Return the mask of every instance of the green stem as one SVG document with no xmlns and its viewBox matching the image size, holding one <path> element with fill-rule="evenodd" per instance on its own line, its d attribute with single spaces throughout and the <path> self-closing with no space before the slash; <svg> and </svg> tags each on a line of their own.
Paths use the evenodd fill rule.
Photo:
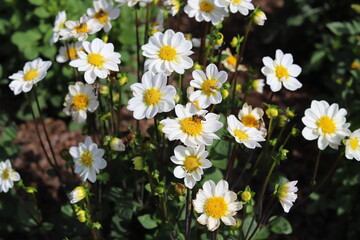
<svg viewBox="0 0 360 240">
<path fill-rule="evenodd" d="M 237 144 L 235 143 L 232 153 L 229 163 L 226 175 L 225 180 L 229 181 L 230 180 L 233 169 L 234 166 L 239 144 Z"/>
<path fill-rule="evenodd" d="M 134 7 L 135 17 L 136 35 L 136 45 L 137 53 L 136 51 L 137 57 L 137 74 L 138 82 L 141 82 L 141 75 L 140 70 L 141 66 L 140 53 L 140 46 L 139 37 L 138 14 L 138 10 L 136 6 Z"/>
<path fill-rule="evenodd" d="M 316 160 L 314 171 L 312 181 L 312 186 L 315 186 L 316 182 L 316 178 L 318 170 L 320 160 L 321 154 L 321 150 L 319 149 Z"/>
<path fill-rule="evenodd" d="M 191 223 L 192 209 L 192 205 L 191 201 L 192 197 L 192 190 L 188 188 L 187 187 L 187 191 L 186 208 L 185 233 L 186 240 L 190 240 L 191 232 Z"/>
<path fill-rule="evenodd" d="M 59 167 L 57 161 L 55 153 L 51 143 L 50 140 L 45 124 L 44 119 L 40 106 L 38 98 L 38 96 L 37 91 L 35 86 L 34 88 L 34 93 L 36 104 L 38 111 L 40 119 L 40 121 L 43 127 L 46 138 L 47 141 L 53 158 L 55 165 L 57 169 L 57 171 L 59 171 Z"/>
<path fill-rule="evenodd" d="M 90 224 L 90 228 L 92 237 L 93 240 L 97 240 L 98 239 L 97 234 L 93 226 L 94 221 L 93 214 L 92 206 L 88 196 L 86 196 L 86 200 L 88 211 L 90 216 L 89 220 Z"/>
</svg>

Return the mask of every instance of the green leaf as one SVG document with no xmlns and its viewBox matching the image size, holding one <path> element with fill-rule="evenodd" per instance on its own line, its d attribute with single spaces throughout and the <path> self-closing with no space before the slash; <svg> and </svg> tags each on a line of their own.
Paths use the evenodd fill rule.
<svg viewBox="0 0 360 240">
<path fill-rule="evenodd" d="M 65 205 L 61 206 L 61 212 L 65 215 L 69 217 L 72 217 L 73 213 L 73 210 L 70 204 Z"/>
<path fill-rule="evenodd" d="M 213 172 L 209 173 L 207 173 L 205 174 L 203 179 L 202 182 L 203 184 L 205 181 L 212 180 L 215 182 L 215 183 L 222 179 L 223 179 L 223 175 L 221 171 L 219 169 L 215 168 L 212 169 L 214 169 Z"/>
<path fill-rule="evenodd" d="M 98 174 L 97 177 L 98 180 L 104 183 L 107 183 L 109 180 L 109 173 L 105 172 L 104 173 Z"/>
<path fill-rule="evenodd" d="M 285 234 L 285 235 L 293 233 L 292 232 L 292 227 L 288 220 L 283 217 L 279 217 L 278 219 L 271 223 L 269 227 L 271 231 L 277 234 Z M 272 216 L 269 220 L 270 221 L 276 218 L 276 216 Z"/>
<path fill-rule="evenodd" d="M 254 220 L 252 224 L 251 223 L 253 218 L 251 217 L 253 216 L 250 216 L 246 217 L 243 223 L 243 227 L 242 225 L 243 231 L 245 234 L 249 232 L 249 234 L 253 234 L 252 233 L 255 229 L 257 225 L 257 222 Z"/>
<path fill-rule="evenodd" d="M 12 124 L 11 125 L 4 128 L 2 134 L 2 141 L 6 142 L 7 141 L 11 141 L 15 139 L 17 135 L 17 128 L 15 124 L 14 123 Z"/>
<path fill-rule="evenodd" d="M 255 240 L 260 239 L 258 240 L 263 239 L 267 239 L 269 237 L 270 233 L 269 229 L 266 227 L 261 227 L 257 232 L 254 237 Z"/>
<path fill-rule="evenodd" d="M 146 215 L 138 216 L 137 220 L 138 219 L 142 226 L 146 229 L 153 229 L 157 227 L 157 225 L 156 221 L 151 218 L 150 214 L 144 214 Z"/>
<path fill-rule="evenodd" d="M 39 6 L 40 6 L 45 4 L 44 0 L 28 0 L 28 2 L 34 5 Z"/>
</svg>

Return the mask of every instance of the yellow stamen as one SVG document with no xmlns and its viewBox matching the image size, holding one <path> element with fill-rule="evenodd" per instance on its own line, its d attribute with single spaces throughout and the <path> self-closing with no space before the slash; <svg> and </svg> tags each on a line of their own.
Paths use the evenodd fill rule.
<svg viewBox="0 0 360 240">
<path fill-rule="evenodd" d="M 233 56 L 231 55 L 227 57 L 226 60 L 227 63 L 235 67 L 236 65 L 236 58 Z"/>
<path fill-rule="evenodd" d="M 88 53 L 88 62 L 93 65 L 99 67 L 101 67 L 104 63 L 105 61 L 103 56 L 99 54 L 94 53 L 90 53 L 89 55 Z"/>
<path fill-rule="evenodd" d="M 335 132 L 336 128 L 334 120 L 327 116 L 322 116 L 317 122 L 317 126 L 321 129 L 324 134 L 331 134 Z"/>
<path fill-rule="evenodd" d="M 96 19 L 102 24 L 106 23 L 108 19 L 108 14 L 105 10 L 101 9 L 95 14 L 94 18 Z"/>
<path fill-rule="evenodd" d="M 244 116 L 241 120 L 244 125 L 244 126 L 248 127 L 252 127 L 257 128 L 259 127 L 259 123 L 257 119 L 251 114 L 247 114 L 249 115 Z"/>
<path fill-rule="evenodd" d="M 201 120 L 192 118 L 193 117 L 188 117 L 190 118 L 185 118 L 181 120 L 180 121 L 181 130 L 185 133 L 191 135 L 195 136 L 200 134 L 202 130 L 203 126 L 202 125 Z"/>
<path fill-rule="evenodd" d="M 280 65 L 276 67 L 275 71 L 277 78 L 281 79 L 283 77 L 287 78 L 286 79 L 290 77 L 290 76 L 287 69 L 283 66 Z"/>
<path fill-rule="evenodd" d="M 177 53 L 175 49 L 173 47 L 166 45 L 164 46 L 160 49 L 159 56 L 162 60 L 169 60 L 167 61 L 175 60 L 176 58 Z"/>
<path fill-rule="evenodd" d="M 91 167 L 94 160 L 93 159 L 93 154 L 89 151 L 84 151 L 81 155 L 80 161 L 82 164 L 83 165 L 87 167 Z"/>
<path fill-rule="evenodd" d="M 146 90 L 144 96 L 144 100 L 147 105 L 152 105 L 156 104 L 161 100 L 162 94 L 158 89 L 152 88 Z"/>
<path fill-rule="evenodd" d="M 218 81 L 214 79 L 210 78 L 212 79 L 209 79 L 205 80 L 202 84 L 202 91 L 205 95 L 209 96 L 215 93 L 213 90 L 217 90 L 219 88 L 216 85 L 216 84 Z"/>
<path fill-rule="evenodd" d="M 89 97 L 86 95 L 81 93 L 74 96 L 72 100 L 72 104 L 73 108 L 77 111 L 86 109 L 89 103 Z"/>
<path fill-rule="evenodd" d="M 2 173 L 2 176 L 1 176 L 3 180 L 5 180 L 9 179 L 10 175 L 9 170 L 6 168 L 5 168 Z"/>
<path fill-rule="evenodd" d="M 289 191 L 287 190 L 289 190 L 289 186 L 285 185 L 281 185 L 279 188 L 278 193 L 278 197 L 281 199 L 287 198 L 288 196 Z"/>
<path fill-rule="evenodd" d="M 233 0 L 233 2 L 238 4 L 239 3 L 243 1 L 241 0 Z"/>
<path fill-rule="evenodd" d="M 197 169 L 200 165 L 199 159 L 197 157 L 193 156 L 186 156 L 185 159 L 184 164 L 184 168 L 189 172 L 191 172 Z"/>
<path fill-rule="evenodd" d="M 203 1 L 199 4 L 201 5 L 199 6 L 201 11 L 207 12 L 211 12 L 214 8 L 214 5 L 211 3 L 207 1 Z"/>
<path fill-rule="evenodd" d="M 35 79 L 37 76 L 38 78 L 38 71 L 36 69 L 32 69 L 28 71 L 24 76 L 24 80 L 27 81 L 31 81 Z"/>
<path fill-rule="evenodd" d="M 66 54 L 66 57 L 67 55 L 68 59 L 73 60 L 78 58 L 77 54 L 77 50 L 74 48 L 69 48 Z"/>
<path fill-rule="evenodd" d="M 74 27 L 74 30 L 78 33 L 86 33 L 88 32 L 88 28 L 86 23 L 80 23 L 79 25 Z"/>
<path fill-rule="evenodd" d="M 204 206 L 204 211 L 207 215 L 218 219 L 226 215 L 228 208 L 228 206 L 224 198 L 222 197 L 210 197 L 206 202 Z"/>
<path fill-rule="evenodd" d="M 234 135 L 240 139 L 241 140 L 249 139 L 248 133 L 247 135 L 244 131 L 237 129 L 234 130 Z"/>
<path fill-rule="evenodd" d="M 349 144 L 352 150 L 356 150 L 358 148 L 359 144 L 359 139 L 357 138 L 352 138 L 351 140 L 350 138 L 350 143 Z"/>
</svg>

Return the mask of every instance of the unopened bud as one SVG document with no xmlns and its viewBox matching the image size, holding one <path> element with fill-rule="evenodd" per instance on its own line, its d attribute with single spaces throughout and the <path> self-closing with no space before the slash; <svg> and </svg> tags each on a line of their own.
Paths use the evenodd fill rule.
<svg viewBox="0 0 360 240">
<path fill-rule="evenodd" d="M 272 118 L 277 117 L 278 115 L 278 109 L 275 107 L 269 107 L 266 111 L 266 113 L 269 119 Z"/>
<path fill-rule="evenodd" d="M 165 125 L 159 124 L 158 125 L 157 130 L 160 132 L 162 132 L 162 130 L 164 126 Z"/>
<path fill-rule="evenodd" d="M 243 191 L 241 194 L 241 199 L 246 202 L 250 201 L 252 199 L 252 195 L 250 191 Z"/>
<path fill-rule="evenodd" d="M 264 25 L 265 20 L 267 20 L 267 18 L 264 12 L 260 10 L 258 10 L 254 13 L 253 17 L 254 15 L 254 21 L 257 25 L 262 26 Z"/>
<path fill-rule="evenodd" d="M 109 87 L 105 85 L 101 85 L 99 91 L 101 95 L 105 96 L 109 95 L 110 89 L 109 91 Z"/>
<path fill-rule="evenodd" d="M 221 45 L 223 42 L 224 38 L 223 34 L 219 32 L 217 36 L 216 46 L 217 45 Z"/>
<path fill-rule="evenodd" d="M 144 166 L 144 162 L 142 157 L 138 156 L 132 159 L 134 165 L 134 169 L 137 170 L 143 170 Z"/>
<path fill-rule="evenodd" d="M 294 128 L 291 129 L 291 135 L 293 136 L 297 136 L 298 135 L 300 130 L 294 127 Z"/>
<path fill-rule="evenodd" d="M 87 195 L 86 189 L 84 187 L 80 186 L 79 186 L 75 188 L 74 189 L 74 190 L 70 192 L 69 196 L 70 200 L 70 203 L 73 204 L 74 204 L 80 201 L 86 197 Z"/>
<path fill-rule="evenodd" d="M 110 144 L 110 148 L 114 151 L 125 151 L 125 146 L 121 139 L 120 139 L 116 137 L 115 137 L 111 140 Z"/>
<path fill-rule="evenodd" d="M 177 104 L 180 100 L 180 98 L 179 94 L 176 94 L 174 97 L 175 104 L 176 102 Z"/>
<path fill-rule="evenodd" d="M 221 92 L 223 100 L 224 99 L 226 99 L 229 95 L 229 91 L 225 89 L 224 88 Z"/>
<path fill-rule="evenodd" d="M 193 69 L 198 70 L 202 70 L 203 68 L 203 66 L 196 62 L 193 67 Z"/>
<path fill-rule="evenodd" d="M 236 85 L 236 89 L 234 89 L 238 92 L 242 90 L 242 85 L 238 83 Z"/>
<path fill-rule="evenodd" d="M 185 186 L 183 184 L 179 183 L 176 183 L 172 185 L 175 193 L 179 196 L 183 196 L 186 192 L 187 190 Z"/>
<path fill-rule="evenodd" d="M 109 42 L 108 41 L 108 35 L 104 35 L 102 38 L 102 41 L 105 43 Z"/>
<path fill-rule="evenodd" d="M 238 37 L 233 37 L 231 42 L 230 45 L 234 48 L 236 48 L 238 44 L 239 40 L 238 41 Z"/>
<path fill-rule="evenodd" d="M 79 210 L 76 212 L 77 218 L 78 220 L 83 223 L 84 222 L 86 222 L 86 214 L 85 210 Z"/>
<path fill-rule="evenodd" d="M 127 84 L 129 80 L 127 76 L 126 75 L 122 75 L 119 79 L 119 83 L 121 86 L 126 84 L 126 82 Z"/>
<path fill-rule="evenodd" d="M 279 118 L 278 126 L 280 127 L 284 127 L 286 124 L 288 120 L 288 118 L 284 115 L 280 115 Z"/>
</svg>

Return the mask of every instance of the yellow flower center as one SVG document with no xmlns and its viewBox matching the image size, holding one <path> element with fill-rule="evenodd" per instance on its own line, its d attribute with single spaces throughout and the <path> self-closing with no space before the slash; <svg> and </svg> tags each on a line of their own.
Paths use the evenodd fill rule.
<svg viewBox="0 0 360 240">
<path fill-rule="evenodd" d="M 78 33 L 86 33 L 88 32 L 88 28 L 86 23 L 80 23 L 79 25 L 74 27 L 74 30 Z"/>
<path fill-rule="evenodd" d="M 162 94 L 158 89 L 152 88 L 146 90 L 144 96 L 144 100 L 147 105 L 152 105 L 156 104 L 161 100 Z"/>
<path fill-rule="evenodd" d="M 242 2 L 242 0 L 233 0 L 234 3 L 238 3 L 237 4 Z"/>
<path fill-rule="evenodd" d="M 278 192 L 278 196 L 280 199 L 284 199 L 288 197 L 288 194 L 289 186 L 285 185 L 281 185 L 279 188 Z"/>
<path fill-rule="evenodd" d="M 252 127 L 257 128 L 259 127 L 259 123 L 257 119 L 251 114 L 247 114 L 249 115 L 244 116 L 241 120 L 243 124 L 247 127 Z"/>
<path fill-rule="evenodd" d="M 83 110 L 87 108 L 89 101 L 89 97 L 87 95 L 83 94 L 78 94 L 73 97 L 72 102 L 73 108 L 75 108 L 75 110 L 80 111 L 78 110 Z"/>
<path fill-rule="evenodd" d="M 349 141 L 351 142 L 349 143 L 352 150 L 356 150 L 358 148 L 359 144 L 359 139 L 357 138 L 353 138 Z"/>
<path fill-rule="evenodd" d="M 214 9 L 214 5 L 211 3 L 207 1 L 202 1 L 200 4 L 200 10 L 206 12 L 210 12 Z"/>
<path fill-rule="evenodd" d="M 227 57 L 226 60 L 227 63 L 233 66 L 236 66 L 236 57 L 235 57 L 231 55 Z"/>
<path fill-rule="evenodd" d="M 101 67 L 104 63 L 105 61 L 103 56 L 99 54 L 94 53 L 90 53 L 89 55 L 88 53 L 88 62 L 93 65 L 97 67 Z"/>
<path fill-rule="evenodd" d="M 89 151 L 84 151 L 81 155 L 80 161 L 82 165 L 84 165 L 86 167 L 91 167 L 93 162 L 93 154 Z"/>
<path fill-rule="evenodd" d="M 234 130 L 234 135 L 240 139 L 240 140 L 249 139 L 249 137 L 244 131 L 237 129 Z"/>
<path fill-rule="evenodd" d="M 216 85 L 216 84 L 218 81 L 214 79 L 210 78 L 212 79 L 209 79 L 205 80 L 202 84 L 202 90 L 205 95 L 209 96 L 215 93 L 214 92 L 213 90 L 217 90 L 218 89 Z"/>
<path fill-rule="evenodd" d="M 69 48 L 66 54 L 69 59 L 72 60 L 79 58 L 77 56 L 77 52 L 75 48 Z"/>
<path fill-rule="evenodd" d="M 102 24 L 106 23 L 108 19 L 108 14 L 105 10 L 101 9 L 95 14 L 94 18 L 96 19 Z"/>
<path fill-rule="evenodd" d="M 207 215 L 218 219 L 226 215 L 227 209 L 228 211 L 228 206 L 223 197 L 210 197 L 206 202 L 204 207 L 204 211 Z"/>
<path fill-rule="evenodd" d="M 181 120 L 180 121 L 180 127 L 183 132 L 190 135 L 199 135 L 201 132 L 203 127 L 200 119 L 194 119 L 196 118 L 188 117 L 190 118 L 185 118 Z"/>
<path fill-rule="evenodd" d="M 31 81 L 35 79 L 37 76 L 38 78 L 38 71 L 36 69 L 32 69 L 28 71 L 24 76 L 24 80 L 27 81 Z"/>
<path fill-rule="evenodd" d="M 176 58 L 177 53 L 175 49 L 173 47 L 166 45 L 164 46 L 160 49 L 159 55 L 162 60 L 169 60 L 167 61 L 175 60 Z"/>
<path fill-rule="evenodd" d="M 2 172 L 2 179 L 5 180 L 9 179 L 10 175 L 9 171 L 7 168 L 3 170 L 5 171 Z"/>
<path fill-rule="evenodd" d="M 200 165 L 199 159 L 197 157 L 193 156 L 186 156 L 185 158 L 184 165 L 185 169 L 189 172 L 191 172 L 197 169 Z"/>
<path fill-rule="evenodd" d="M 327 134 L 331 134 L 335 132 L 336 128 L 335 123 L 331 118 L 327 116 L 324 116 L 320 118 L 317 123 L 317 126 L 321 128 L 323 133 Z"/>
<path fill-rule="evenodd" d="M 277 78 L 282 79 L 280 78 L 285 77 L 287 80 L 288 76 L 289 78 L 290 76 L 287 69 L 283 66 L 280 66 L 280 65 L 276 67 L 275 71 Z"/>
</svg>

